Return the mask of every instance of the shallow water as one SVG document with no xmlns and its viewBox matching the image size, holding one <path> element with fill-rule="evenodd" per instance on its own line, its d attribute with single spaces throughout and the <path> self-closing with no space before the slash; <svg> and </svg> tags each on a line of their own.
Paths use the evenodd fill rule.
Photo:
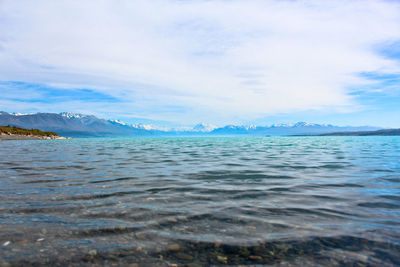
<svg viewBox="0 0 400 267">
<path fill-rule="evenodd" d="M 0 266 L 15 265 L 100 265 L 165 266 L 176 264 L 180 266 L 236 265 L 319 266 L 351 265 L 358 266 L 400 266 L 400 137 L 186 137 L 182 138 L 88 139 L 27 141 L 0 141 Z"/>
</svg>

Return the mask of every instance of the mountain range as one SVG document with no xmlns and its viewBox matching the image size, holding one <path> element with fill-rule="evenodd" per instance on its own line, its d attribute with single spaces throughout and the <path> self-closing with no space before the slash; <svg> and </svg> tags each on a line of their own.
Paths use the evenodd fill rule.
<svg viewBox="0 0 400 267">
<path fill-rule="evenodd" d="M 217 127 L 210 125 L 201 123 L 191 128 L 170 129 L 157 127 L 150 124 L 130 124 L 117 120 L 107 120 L 98 118 L 92 115 L 77 114 L 68 112 L 58 113 L 40 113 L 32 114 L 8 113 L 0 110 L 0 125 L 7 126 L 7 125 L 30 129 L 39 129 L 43 131 L 52 131 L 62 136 L 69 137 L 98 137 L 121 136 L 140 136 L 163 135 L 243 135 L 266 136 L 297 135 L 312 135 L 325 134 L 337 132 L 353 132 L 378 130 L 382 128 L 367 126 L 358 127 L 346 126 L 345 127 L 326 124 L 317 124 L 301 122 L 290 124 L 276 124 L 268 126 L 257 126 L 253 125 L 247 126 L 228 125 L 223 127 Z"/>
<path fill-rule="evenodd" d="M 382 130 L 370 131 L 366 131 L 346 132 L 340 132 L 330 133 L 320 134 L 320 136 L 399 136 L 400 134 L 400 129 L 380 129 Z"/>
</svg>

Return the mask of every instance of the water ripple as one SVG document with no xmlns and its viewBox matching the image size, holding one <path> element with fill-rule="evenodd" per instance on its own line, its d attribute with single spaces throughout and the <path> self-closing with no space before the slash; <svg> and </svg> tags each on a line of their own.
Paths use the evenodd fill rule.
<svg viewBox="0 0 400 267">
<path fill-rule="evenodd" d="M 126 265 L 134 263 L 156 266 L 181 265 L 193 263 L 199 266 L 222 265 L 265 265 L 296 266 L 347 265 L 400 266 L 400 154 L 399 137 L 333 137 L 219 138 L 148 138 L 126 139 L 86 139 L 0 142 L 0 265 L 72 265 Z"/>
</svg>

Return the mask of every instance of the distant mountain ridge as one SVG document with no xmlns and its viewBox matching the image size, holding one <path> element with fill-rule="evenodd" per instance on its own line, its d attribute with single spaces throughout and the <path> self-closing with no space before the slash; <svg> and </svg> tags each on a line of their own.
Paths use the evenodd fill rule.
<svg viewBox="0 0 400 267">
<path fill-rule="evenodd" d="M 210 133 L 227 134 L 239 134 L 262 135 L 274 135 L 272 136 L 281 135 L 294 135 L 305 134 L 310 135 L 343 131 L 367 131 L 380 129 L 381 128 L 368 126 L 356 127 L 348 126 L 344 127 L 336 126 L 328 124 L 316 124 L 303 122 L 299 122 L 294 124 L 277 124 L 269 126 L 238 126 L 230 125 L 220 128 L 215 129 Z"/>
<path fill-rule="evenodd" d="M 269 135 L 273 136 L 286 135 L 313 135 L 340 132 L 371 131 L 380 129 L 382 128 L 368 126 L 358 127 L 341 127 L 328 124 L 316 124 L 303 122 L 299 122 L 294 124 L 276 124 L 269 126 L 257 126 L 253 125 L 247 126 L 228 125 L 223 127 L 217 127 L 202 123 L 197 125 L 192 128 L 172 129 L 163 128 L 148 124 L 129 124 L 119 120 L 107 120 L 98 118 L 92 115 L 77 114 L 69 112 L 57 113 L 39 113 L 33 114 L 11 113 L 0 111 L 0 125 L 8 126 L 7 125 L 20 127 L 30 129 L 34 128 L 44 131 L 53 131 L 63 136 L 72 137 L 99 136 L 97 137 L 118 136 L 138 136 L 161 135 L 245 135 L 264 136 Z"/>
<path fill-rule="evenodd" d="M 400 129 L 381 129 L 383 130 L 370 131 L 366 131 L 346 132 L 336 132 L 330 133 L 320 134 L 320 136 L 400 136 Z"/>
<path fill-rule="evenodd" d="M 52 131 L 58 133 L 59 135 L 76 137 L 83 136 L 102 136 L 125 135 L 137 135 L 144 134 L 146 130 L 115 123 L 102 119 L 100 119 L 92 115 L 75 114 L 68 112 L 58 113 L 60 114 L 52 113 L 46 113 L 26 114 L 14 113 L 0 112 L 0 125 L 10 125 L 29 129 L 36 128 L 45 131 Z"/>
</svg>

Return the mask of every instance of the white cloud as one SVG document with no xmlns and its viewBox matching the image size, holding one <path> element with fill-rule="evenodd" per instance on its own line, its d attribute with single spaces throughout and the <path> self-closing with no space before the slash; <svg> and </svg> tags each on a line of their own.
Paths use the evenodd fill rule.
<svg viewBox="0 0 400 267">
<path fill-rule="evenodd" d="M 42 83 L 66 88 L 83 87 L 109 94 L 124 101 L 122 113 L 130 112 L 144 117 L 188 123 L 195 121 L 207 121 L 213 123 L 230 122 L 282 112 L 329 109 L 346 110 L 359 104 L 349 95 L 351 88 L 372 83 L 358 75 L 363 72 L 400 73 L 400 63 L 378 54 L 377 48 L 400 40 L 400 4 L 394 1 L 285 1 L 252 0 L 244 1 L 168 1 L 164 0 L 124 1 L 6 1 L 0 3 L 0 80 L 9 80 Z"/>
</svg>

